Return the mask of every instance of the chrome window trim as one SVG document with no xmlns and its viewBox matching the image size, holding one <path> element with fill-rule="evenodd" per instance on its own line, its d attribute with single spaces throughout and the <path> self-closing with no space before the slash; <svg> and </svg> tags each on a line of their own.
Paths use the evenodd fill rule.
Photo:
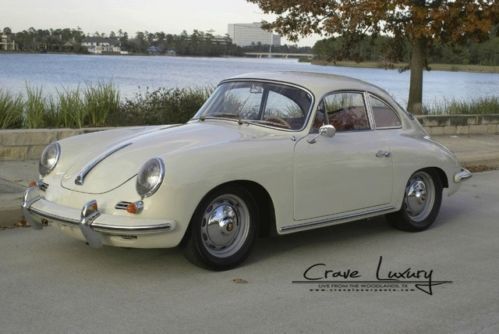
<svg viewBox="0 0 499 334">
<path fill-rule="evenodd" d="M 264 79 L 253 78 L 243 78 L 239 79 L 235 78 L 236 79 L 229 79 L 221 81 L 217 86 L 217 88 L 221 85 L 226 83 L 237 82 L 260 82 L 265 83 L 278 84 L 296 88 L 300 89 L 308 93 L 311 97 L 311 101 L 310 106 L 303 124 L 302 128 L 295 130 L 278 127 L 256 123 L 248 122 L 252 125 L 257 125 L 266 128 L 275 129 L 287 132 L 291 132 L 294 133 L 304 131 L 307 127 L 314 109 L 315 103 L 315 95 L 308 89 L 300 85 L 284 81 Z M 237 121 L 237 119 L 225 118 L 220 117 L 219 119 L 229 121 Z M 199 117 L 191 118 L 190 121 L 199 120 Z M 243 121 L 243 124 L 247 124 L 247 123 Z M 208 120 L 209 118 L 205 119 Z"/>
<path fill-rule="evenodd" d="M 371 104 L 369 98 L 370 94 L 368 92 L 364 91 L 363 94 L 366 107 L 366 108 L 370 122 L 370 126 L 372 130 L 375 130 L 376 128 L 375 122 L 374 115 Z"/>
</svg>

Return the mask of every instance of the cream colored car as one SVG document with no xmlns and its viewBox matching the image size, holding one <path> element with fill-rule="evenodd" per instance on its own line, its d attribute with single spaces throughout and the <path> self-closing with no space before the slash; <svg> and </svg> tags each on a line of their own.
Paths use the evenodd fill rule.
<svg viewBox="0 0 499 334">
<path fill-rule="evenodd" d="M 471 177 L 471 173 L 461 167 L 449 150 L 430 139 L 416 119 L 405 111 L 383 90 L 367 83 L 346 77 L 313 73 L 283 72 L 248 74 L 222 81 L 204 105 L 187 124 L 123 128 L 77 136 L 52 143 L 43 152 L 39 166 L 40 180 L 26 191 L 23 206 L 25 216 L 35 229 L 52 224 L 68 235 L 87 242 L 91 247 L 110 246 L 140 248 L 166 248 L 181 245 L 190 260 L 214 269 L 227 269 L 240 263 L 248 256 L 257 235 L 286 234 L 386 214 L 389 221 L 398 228 L 414 231 L 424 230 L 434 222 L 440 208 L 443 187 L 450 196 L 457 191 L 461 181 Z"/>
</svg>

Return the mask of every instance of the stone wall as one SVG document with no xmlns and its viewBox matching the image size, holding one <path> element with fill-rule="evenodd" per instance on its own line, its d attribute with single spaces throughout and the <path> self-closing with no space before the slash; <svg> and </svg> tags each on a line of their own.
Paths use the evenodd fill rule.
<svg viewBox="0 0 499 334">
<path fill-rule="evenodd" d="M 108 128 L 86 128 L 84 129 L 38 129 L 28 130 L 24 129 L 6 130 L 0 130 L 0 161 L 17 160 L 35 160 L 39 159 L 42 152 L 46 145 L 54 141 L 68 137 L 81 134 L 104 130 Z"/>
<path fill-rule="evenodd" d="M 488 114 L 484 115 L 435 115 L 431 116 L 427 115 L 417 117 L 421 124 L 428 130 L 429 134 L 434 136 L 443 135 L 468 135 L 491 134 L 499 134 L 499 114 Z"/>
</svg>

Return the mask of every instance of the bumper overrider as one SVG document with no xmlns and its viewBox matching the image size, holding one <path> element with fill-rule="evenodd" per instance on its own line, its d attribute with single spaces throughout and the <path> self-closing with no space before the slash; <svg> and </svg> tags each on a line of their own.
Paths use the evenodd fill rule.
<svg viewBox="0 0 499 334">
<path fill-rule="evenodd" d="M 461 183 L 461 182 L 471 178 L 472 177 L 472 173 L 468 170 L 464 168 L 462 168 L 460 172 L 456 173 L 454 176 L 454 182 L 457 183 Z"/>
<path fill-rule="evenodd" d="M 35 229 L 39 230 L 49 223 L 57 224 L 60 226 L 69 228 L 73 232 L 78 230 L 89 245 L 94 248 L 99 248 L 106 244 L 120 244 L 120 242 L 113 242 L 113 238 L 119 238 L 125 240 L 132 240 L 142 237 L 163 234 L 175 230 L 176 222 L 172 220 L 166 220 L 152 219 L 105 214 L 99 211 L 96 199 L 86 203 L 81 210 L 57 204 L 47 200 L 42 197 L 37 187 L 30 187 L 25 192 L 22 204 L 22 211 L 27 222 Z"/>
</svg>

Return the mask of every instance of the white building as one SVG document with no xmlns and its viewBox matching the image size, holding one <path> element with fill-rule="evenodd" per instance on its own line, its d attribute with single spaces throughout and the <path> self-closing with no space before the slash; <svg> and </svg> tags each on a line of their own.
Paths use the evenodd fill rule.
<svg viewBox="0 0 499 334">
<path fill-rule="evenodd" d="M 281 46 L 281 36 L 265 30 L 261 29 L 261 23 L 237 23 L 233 24 L 228 24 L 228 34 L 232 40 L 235 45 L 242 46 L 258 45 L 259 44 L 264 45 Z"/>
<path fill-rule="evenodd" d="M 0 36 L 0 50 L 7 51 L 15 51 L 16 49 L 16 45 L 15 41 L 11 41 L 8 35 L 6 34 L 1 33 Z"/>
<path fill-rule="evenodd" d="M 87 37 L 82 41 L 82 46 L 87 47 L 88 52 L 93 54 L 112 53 L 118 53 L 123 54 L 123 51 L 122 51 L 118 41 L 115 39 L 100 37 Z"/>
</svg>

